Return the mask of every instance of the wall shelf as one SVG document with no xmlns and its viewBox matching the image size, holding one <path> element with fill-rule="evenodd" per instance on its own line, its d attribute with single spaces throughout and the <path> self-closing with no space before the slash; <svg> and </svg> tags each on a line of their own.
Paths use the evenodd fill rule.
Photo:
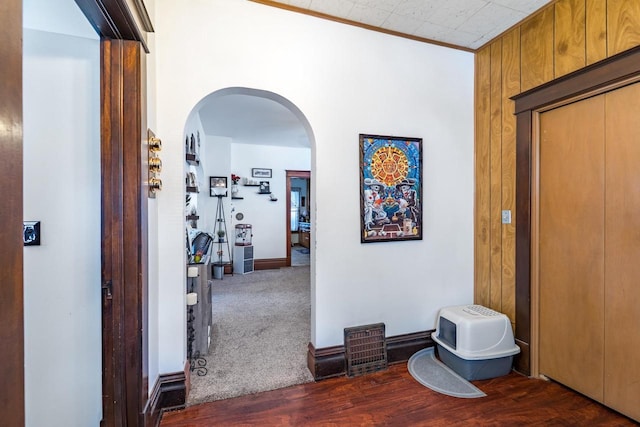
<svg viewBox="0 0 640 427">
<path fill-rule="evenodd" d="M 258 187 L 261 185 L 259 184 L 243 184 L 243 186 L 250 187 Z"/>
<path fill-rule="evenodd" d="M 233 197 L 230 199 L 235 200 L 241 200 L 245 198 L 243 197 Z"/>
<path fill-rule="evenodd" d="M 186 192 L 189 193 L 197 193 L 199 192 L 197 187 L 187 186 L 186 188 Z"/>
<path fill-rule="evenodd" d="M 196 154 L 186 153 L 186 161 L 191 165 L 198 166 L 200 162 L 199 159 Z"/>
</svg>

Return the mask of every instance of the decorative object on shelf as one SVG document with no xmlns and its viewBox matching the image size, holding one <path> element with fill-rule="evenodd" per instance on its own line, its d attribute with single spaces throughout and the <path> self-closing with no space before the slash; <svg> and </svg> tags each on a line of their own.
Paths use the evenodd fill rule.
<svg viewBox="0 0 640 427">
<path fill-rule="evenodd" d="M 185 183 L 186 181 L 187 192 L 194 193 L 200 192 L 199 191 L 197 177 L 195 173 L 196 172 L 187 172 L 186 174 Z"/>
<path fill-rule="evenodd" d="M 235 224 L 235 246 L 247 246 L 252 244 L 252 224 Z"/>
<path fill-rule="evenodd" d="M 235 216 L 236 220 L 240 221 L 244 219 L 244 214 L 240 212 L 237 212 Z"/>
<path fill-rule="evenodd" d="M 227 177 L 213 176 L 209 177 L 210 183 L 210 197 L 227 197 Z"/>
<path fill-rule="evenodd" d="M 231 186 L 231 192 L 232 198 L 239 199 L 238 194 L 239 190 L 238 185 L 239 180 L 240 182 L 241 177 L 237 175 L 233 174 L 231 174 L 232 185 Z"/>
<path fill-rule="evenodd" d="M 162 147 L 162 143 L 160 139 L 155 136 L 154 132 L 150 129 L 148 129 L 147 136 L 148 158 L 148 178 L 149 198 L 155 198 L 157 193 L 162 189 L 162 180 L 158 177 L 162 168 L 162 164 L 161 159 L 157 156 Z"/>
<path fill-rule="evenodd" d="M 360 167 L 361 243 L 409 240 L 422 240 L 422 138 L 413 138 L 360 134 Z"/>
<path fill-rule="evenodd" d="M 270 201 L 273 201 L 274 202 L 278 200 L 276 196 L 272 193 L 269 194 Z"/>
<path fill-rule="evenodd" d="M 224 242 L 225 230 L 221 229 L 220 228 L 217 232 L 218 240 L 221 244 L 222 243 Z"/>
<path fill-rule="evenodd" d="M 262 168 L 252 168 L 252 177 L 259 178 L 272 178 L 272 169 Z"/>
<path fill-rule="evenodd" d="M 259 194 L 270 194 L 270 186 L 269 181 L 260 181 L 259 186 Z"/>
</svg>

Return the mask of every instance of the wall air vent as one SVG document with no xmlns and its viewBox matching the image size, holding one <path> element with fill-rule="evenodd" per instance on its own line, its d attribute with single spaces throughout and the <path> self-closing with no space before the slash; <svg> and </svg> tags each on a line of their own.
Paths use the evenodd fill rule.
<svg viewBox="0 0 640 427">
<path fill-rule="evenodd" d="M 385 332 L 385 327 L 384 323 L 378 323 L 376 324 L 346 328 L 344 330 L 345 353 L 347 365 L 347 373 L 349 377 L 358 376 L 368 373 L 379 371 L 387 368 L 387 356 Z"/>
</svg>

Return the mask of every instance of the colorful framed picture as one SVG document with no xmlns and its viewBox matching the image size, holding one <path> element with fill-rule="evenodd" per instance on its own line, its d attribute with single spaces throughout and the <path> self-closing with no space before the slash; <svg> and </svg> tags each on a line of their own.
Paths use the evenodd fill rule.
<svg viewBox="0 0 640 427">
<path fill-rule="evenodd" d="M 359 134 L 360 150 L 360 173 L 361 243 L 413 240 L 422 240 L 422 138 L 415 138 Z"/>
</svg>

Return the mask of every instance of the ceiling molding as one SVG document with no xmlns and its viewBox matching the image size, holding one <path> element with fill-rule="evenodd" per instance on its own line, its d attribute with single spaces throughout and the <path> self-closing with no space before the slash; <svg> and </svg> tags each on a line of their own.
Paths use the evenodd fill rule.
<svg viewBox="0 0 640 427">
<path fill-rule="evenodd" d="M 365 29 L 416 41 L 436 45 L 468 52 L 475 53 L 475 49 L 465 47 L 425 38 L 382 28 L 351 20 L 334 16 L 311 10 L 267 0 L 248 0 L 253 2 L 282 9 L 307 15 L 340 23 L 362 28 Z"/>
</svg>

